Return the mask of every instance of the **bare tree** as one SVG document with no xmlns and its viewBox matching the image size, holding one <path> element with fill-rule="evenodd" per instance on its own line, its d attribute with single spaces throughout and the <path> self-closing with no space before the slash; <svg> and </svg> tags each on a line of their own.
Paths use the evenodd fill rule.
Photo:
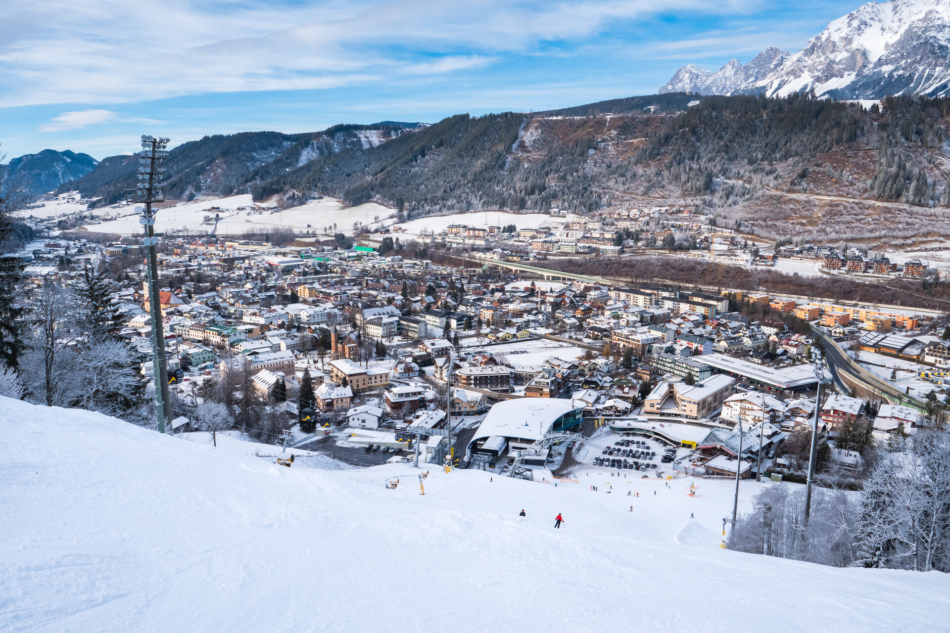
<svg viewBox="0 0 950 633">
<path fill-rule="evenodd" d="M 80 379 L 78 357 L 72 350 L 67 349 L 72 342 L 68 317 L 70 305 L 68 292 L 47 277 L 35 298 L 32 316 L 33 328 L 24 376 L 37 399 L 48 406 L 67 406 Z"/>
<path fill-rule="evenodd" d="M 910 569 L 918 571 L 950 571 L 950 436 L 944 431 L 923 430 L 916 435 L 910 451 L 884 454 L 865 483 L 865 494 L 859 530 L 861 536 L 859 564 L 863 566 Z"/>
<path fill-rule="evenodd" d="M 199 430 L 209 432 L 212 436 L 214 446 L 216 447 L 216 433 L 230 429 L 233 425 L 233 419 L 227 407 L 219 403 L 209 402 L 200 403 L 196 409 L 196 425 Z"/>
</svg>

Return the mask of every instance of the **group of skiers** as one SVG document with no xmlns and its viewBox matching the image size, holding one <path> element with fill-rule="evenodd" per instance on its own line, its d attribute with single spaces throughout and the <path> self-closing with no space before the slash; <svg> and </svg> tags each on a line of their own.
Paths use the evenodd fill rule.
<svg viewBox="0 0 950 633">
<path fill-rule="evenodd" d="M 554 527 L 559 529 L 561 524 L 564 520 L 561 514 L 562 513 L 558 513 L 555 519 Z M 523 508 L 519 514 L 520 517 L 525 517 L 526 513 Z"/>
</svg>

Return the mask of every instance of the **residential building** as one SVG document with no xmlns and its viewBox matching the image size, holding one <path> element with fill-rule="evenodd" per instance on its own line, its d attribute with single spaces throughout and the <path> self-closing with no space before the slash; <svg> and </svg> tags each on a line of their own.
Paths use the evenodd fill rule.
<svg viewBox="0 0 950 633">
<path fill-rule="evenodd" d="M 506 393 L 511 390 L 512 382 L 512 372 L 508 367 L 494 365 L 492 366 L 475 366 L 463 367 L 455 372 L 459 385 L 463 388 L 470 388 L 487 390 Z"/>
<path fill-rule="evenodd" d="M 375 429 L 379 428 L 379 422 L 383 415 L 383 410 L 377 407 L 370 405 L 363 405 L 349 410 L 346 414 L 347 422 L 348 426 L 356 428 Z"/>
<path fill-rule="evenodd" d="M 348 386 L 352 388 L 353 393 L 357 394 L 389 385 L 390 370 L 379 368 L 365 368 L 348 359 L 338 359 L 329 362 L 331 381 L 342 384 L 345 377 Z"/>
<path fill-rule="evenodd" d="M 365 320 L 366 335 L 375 340 L 385 339 L 394 337 L 398 334 L 399 324 L 399 318 L 395 317 L 376 317 Z"/>
<path fill-rule="evenodd" d="M 819 318 L 820 314 L 820 310 L 819 306 L 810 304 L 808 305 L 795 307 L 794 316 L 799 319 L 807 321 L 813 321 Z"/>
<path fill-rule="evenodd" d="M 284 375 L 292 375 L 294 371 L 294 356 L 292 352 L 286 351 L 280 351 L 262 354 L 258 354 L 247 357 L 249 365 L 248 370 L 252 376 L 263 370 L 269 370 L 274 373 L 280 372 Z"/>
<path fill-rule="evenodd" d="M 759 392 L 740 392 L 728 397 L 724 402 L 721 416 L 721 420 L 737 424 L 741 422 L 747 429 L 752 425 L 764 422 L 774 423 L 780 420 L 784 413 L 784 406 L 781 401 L 769 395 Z"/>
<path fill-rule="evenodd" d="M 344 387 L 332 382 L 326 382 L 318 387 L 314 393 L 317 406 L 321 411 L 336 411 L 349 409 L 351 400 L 353 396 L 353 390 L 348 386 Z"/>
<path fill-rule="evenodd" d="M 685 421 L 686 422 L 715 417 L 721 410 L 724 402 L 732 393 L 735 380 L 729 376 L 715 375 L 692 386 L 688 386 L 683 383 L 661 381 L 645 399 L 643 413 L 651 420 Z"/>
<path fill-rule="evenodd" d="M 487 399 L 483 394 L 459 388 L 453 388 L 453 394 L 451 404 L 451 409 L 452 415 L 477 415 L 488 410 L 488 403 Z"/>
<path fill-rule="evenodd" d="M 528 398 L 556 398 L 560 397 L 568 386 L 566 378 L 561 374 L 551 371 L 543 371 L 532 379 L 525 388 L 525 396 Z"/>
<path fill-rule="evenodd" d="M 426 320 L 412 317 L 406 317 L 404 316 L 399 318 L 399 323 L 400 333 L 404 338 L 412 340 L 425 339 L 428 335 L 428 329 Z"/>
<path fill-rule="evenodd" d="M 410 416 L 417 410 L 425 407 L 426 401 L 426 388 L 415 386 L 398 386 L 391 388 L 384 393 L 384 399 L 386 408 L 392 415 L 400 417 L 406 417 Z"/>
<path fill-rule="evenodd" d="M 254 375 L 252 379 L 252 385 L 256 392 L 263 398 L 268 399 L 279 382 L 284 379 L 284 374 L 280 372 L 274 372 L 264 369 Z"/>
<path fill-rule="evenodd" d="M 796 307 L 796 302 L 793 300 L 779 299 L 777 298 L 772 300 L 769 304 L 771 308 L 782 313 L 793 313 Z"/>
<path fill-rule="evenodd" d="M 830 396 L 822 407 L 820 414 L 822 421 L 832 429 L 854 419 L 861 415 L 864 409 L 864 403 L 862 400 L 835 393 Z"/>
<path fill-rule="evenodd" d="M 712 375 L 712 371 L 711 367 L 689 357 L 683 357 L 664 353 L 660 353 L 650 359 L 650 364 L 659 371 L 663 373 L 672 374 L 684 378 L 688 375 L 692 375 L 694 379 L 698 382 L 705 380 Z"/>
</svg>

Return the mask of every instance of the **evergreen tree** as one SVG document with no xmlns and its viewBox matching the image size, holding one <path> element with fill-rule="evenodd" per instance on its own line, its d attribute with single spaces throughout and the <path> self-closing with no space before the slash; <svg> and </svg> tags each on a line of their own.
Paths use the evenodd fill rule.
<svg viewBox="0 0 950 633">
<path fill-rule="evenodd" d="M 18 258 L 6 255 L 14 248 L 12 236 L 15 232 L 11 220 L 11 214 L 20 208 L 25 199 L 9 188 L 6 193 L 0 196 L 0 362 L 15 371 L 19 370 L 20 357 L 24 354 L 26 346 L 21 337 L 21 319 L 23 315 L 23 309 L 17 299 L 21 277 L 21 265 Z"/>
<path fill-rule="evenodd" d="M 692 386 L 696 383 L 696 379 L 692 372 L 688 372 L 684 378 L 684 384 L 688 386 Z"/>
<path fill-rule="evenodd" d="M 302 379 L 298 397 L 298 417 L 301 431 L 308 433 L 312 433 L 315 429 L 316 422 L 315 405 L 315 397 L 309 368 L 305 368 Z"/>
<path fill-rule="evenodd" d="M 387 349 L 384 343 L 380 339 L 376 344 L 375 352 L 378 359 L 382 359 L 386 357 Z"/>
<path fill-rule="evenodd" d="M 122 328 L 119 312 L 119 305 L 113 293 L 113 284 L 105 268 L 95 272 L 88 265 L 83 272 L 83 277 L 76 293 L 81 297 L 87 326 L 93 339 L 99 340 L 117 337 Z"/>
<path fill-rule="evenodd" d="M 286 401 L 287 399 L 286 385 L 283 377 L 281 377 L 275 385 L 274 389 L 272 393 L 273 399 L 275 403 L 281 403 Z"/>
<path fill-rule="evenodd" d="M 409 298 L 409 291 L 407 282 L 404 280 L 402 284 L 401 295 L 404 299 L 408 300 Z"/>
<path fill-rule="evenodd" d="M 623 355 L 622 364 L 623 368 L 628 370 L 632 368 L 633 362 L 632 350 L 630 348 L 626 348 Z"/>
<path fill-rule="evenodd" d="M 449 339 L 450 333 L 450 325 L 449 320 L 447 317 L 443 328 L 442 337 L 446 339 Z"/>
<path fill-rule="evenodd" d="M 638 393 L 641 401 L 646 399 L 652 389 L 649 381 L 643 381 L 640 385 L 638 389 Z"/>
<path fill-rule="evenodd" d="M 456 332 L 453 337 L 453 338 L 452 342 L 456 349 L 460 348 L 460 343 L 458 333 Z"/>
</svg>

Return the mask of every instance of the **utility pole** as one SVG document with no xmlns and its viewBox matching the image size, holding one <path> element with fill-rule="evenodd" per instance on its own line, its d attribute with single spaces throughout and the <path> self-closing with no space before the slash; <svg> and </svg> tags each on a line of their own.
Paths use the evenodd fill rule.
<svg viewBox="0 0 950 633">
<path fill-rule="evenodd" d="M 452 391 L 452 373 L 454 362 L 452 353 L 450 352 L 447 359 L 447 374 L 446 378 L 447 384 L 446 407 L 447 421 L 447 429 L 448 433 L 447 438 L 448 443 L 447 448 L 447 453 L 449 460 L 449 465 L 453 466 L 452 441 L 452 424 L 451 413 Z"/>
<path fill-rule="evenodd" d="M 741 471 L 742 452 L 743 442 L 743 435 L 741 415 L 738 418 L 739 440 L 739 445 L 737 457 L 737 471 L 735 485 L 734 507 L 732 515 L 730 536 L 734 532 L 737 519 L 737 510 L 738 502 L 739 486 Z"/>
<path fill-rule="evenodd" d="M 760 426 L 760 439 L 758 451 L 757 466 L 757 481 L 761 483 L 762 477 L 761 467 L 762 461 L 762 454 L 763 442 L 765 426 L 765 421 L 764 416 Z"/>
<path fill-rule="evenodd" d="M 804 524 L 807 526 L 810 516 L 810 509 L 812 490 L 812 484 L 814 479 L 818 430 L 818 425 L 820 405 L 820 397 L 821 385 L 823 380 L 822 361 L 822 356 L 820 351 L 816 350 L 815 372 L 818 384 L 817 388 L 813 429 L 810 448 L 808 477 L 807 477 L 805 501 L 804 514 Z"/>
<path fill-rule="evenodd" d="M 157 263 L 157 248 L 158 239 L 155 235 L 154 226 L 155 218 L 152 204 L 164 201 L 162 179 L 166 169 L 161 167 L 168 155 L 166 150 L 168 139 L 143 135 L 141 139 L 143 150 L 138 154 L 140 165 L 137 175 L 139 182 L 129 195 L 130 201 L 144 203 L 145 207 L 136 207 L 134 211 L 142 216 L 139 221 L 144 227 L 145 237 L 141 243 L 147 248 L 147 279 L 152 332 L 153 356 L 153 367 L 155 387 L 155 408 L 158 431 L 165 434 L 166 423 L 171 417 L 166 356 L 163 329 Z"/>
</svg>

